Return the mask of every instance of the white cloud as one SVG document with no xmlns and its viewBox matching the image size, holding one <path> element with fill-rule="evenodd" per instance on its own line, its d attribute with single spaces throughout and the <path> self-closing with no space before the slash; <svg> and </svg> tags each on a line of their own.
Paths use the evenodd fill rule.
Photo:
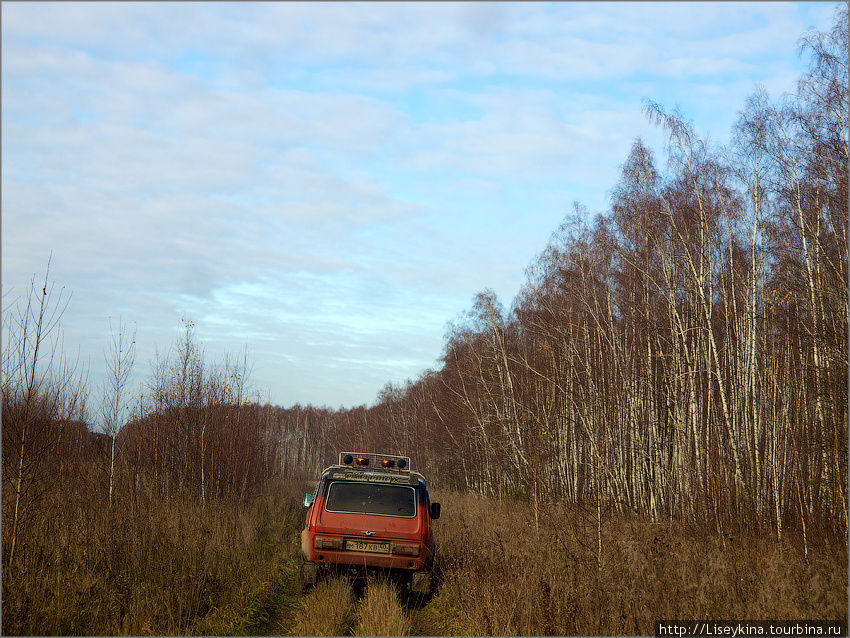
<svg viewBox="0 0 850 638">
<path fill-rule="evenodd" d="M 220 350 L 255 343 L 259 384 L 274 385 L 277 401 L 362 402 L 387 381 L 413 376 L 437 358 L 444 324 L 483 286 L 495 287 L 507 304 L 522 282 L 523 270 L 577 197 L 599 211 L 635 136 L 659 138 L 640 111 L 643 96 L 695 110 L 699 127 L 727 126 L 756 80 L 778 93 L 795 78 L 793 53 L 800 22 L 796 5 L 709 3 L 489 3 L 176 3 L 3 3 L 3 288 L 20 290 L 54 249 L 56 279 L 78 291 L 68 319 L 69 340 L 84 344 L 98 367 L 106 316 L 120 314 L 139 323 L 140 363 L 173 340 L 181 313 L 199 318 L 199 335 Z"/>
</svg>

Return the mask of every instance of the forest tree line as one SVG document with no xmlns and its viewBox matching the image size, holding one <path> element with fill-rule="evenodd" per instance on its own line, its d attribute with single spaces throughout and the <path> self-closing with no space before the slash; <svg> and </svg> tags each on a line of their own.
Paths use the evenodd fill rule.
<svg viewBox="0 0 850 638">
<path fill-rule="evenodd" d="M 811 62 L 795 93 L 776 103 L 759 89 L 745 102 L 727 146 L 715 148 L 700 139 L 682 115 L 647 101 L 646 114 L 669 135 L 664 169 L 640 140 L 635 141 L 612 191 L 610 210 L 590 221 L 580 206 L 553 235 L 547 248 L 528 269 L 527 283 L 506 311 L 491 290 L 481 292 L 447 336 L 441 368 L 401 387 L 387 385 L 374 407 L 334 412 L 298 409 L 276 424 L 292 444 L 288 458 L 314 473 L 340 449 L 382 449 L 408 454 L 436 485 L 491 495 L 528 497 L 532 502 L 563 500 L 700 523 L 736 520 L 773 529 L 780 540 L 786 521 L 823 523 L 829 529 L 847 531 L 848 128 L 847 15 L 843 8 L 831 33 L 809 33 L 800 43 Z"/>
<path fill-rule="evenodd" d="M 831 32 L 806 34 L 800 46 L 811 61 L 794 94 L 775 101 L 759 90 L 742 107 L 729 144 L 715 148 L 700 138 L 682 114 L 647 101 L 646 114 L 669 135 L 664 166 L 636 139 L 612 190 L 610 210 L 591 219 L 578 204 L 528 270 L 526 283 L 508 310 L 486 289 L 448 330 L 440 367 L 402 385 L 387 384 L 371 407 L 334 410 L 309 406 L 275 407 L 250 394 L 246 356 L 208 364 L 189 320 L 178 344 L 154 362 L 147 385 L 137 393 L 126 386 L 134 361 L 134 337 L 121 322 L 112 333 L 104 406 L 91 406 L 85 372 L 63 356 L 59 324 L 69 298 L 45 279 L 34 280 L 28 297 L 7 314 L 2 366 L 3 562 L 7 575 L 38 530 L 50 528 L 51 511 L 69 491 L 102 495 L 107 507 L 132 507 L 140 499 L 241 500 L 258 493 L 275 477 L 312 478 L 343 449 L 408 454 L 434 486 L 532 502 L 571 501 L 605 511 L 630 509 L 654 520 L 671 519 L 722 526 L 736 520 L 771 530 L 779 540 L 788 524 L 847 530 L 847 253 L 848 181 L 847 8 L 842 8 Z M 105 424 L 106 432 L 92 432 L 95 421 Z"/>
</svg>

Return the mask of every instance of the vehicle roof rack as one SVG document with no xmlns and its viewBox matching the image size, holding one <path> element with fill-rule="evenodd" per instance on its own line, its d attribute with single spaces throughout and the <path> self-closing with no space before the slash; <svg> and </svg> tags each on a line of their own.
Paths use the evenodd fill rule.
<svg viewBox="0 0 850 638">
<path fill-rule="evenodd" d="M 410 458 L 405 456 L 372 453 L 356 452 L 340 452 L 338 465 L 365 469 L 380 470 L 409 473 L 411 470 L 411 465 Z"/>
</svg>

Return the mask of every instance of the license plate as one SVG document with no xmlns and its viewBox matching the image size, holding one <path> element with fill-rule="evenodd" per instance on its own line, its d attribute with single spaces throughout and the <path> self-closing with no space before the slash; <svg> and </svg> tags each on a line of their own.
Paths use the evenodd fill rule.
<svg viewBox="0 0 850 638">
<path fill-rule="evenodd" d="M 345 547 L 347 550 L 368 552 L 381 553 L 390 553 L 390 543 L 367 542 L 356 540 L 347 539 L 345 542 Z"/>
</svg>

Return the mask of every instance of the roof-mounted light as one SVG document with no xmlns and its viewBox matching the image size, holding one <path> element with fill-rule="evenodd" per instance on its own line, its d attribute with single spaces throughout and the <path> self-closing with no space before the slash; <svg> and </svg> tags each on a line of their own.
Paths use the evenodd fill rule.
<svg viewBox="0 0 850 638">
<path fill-rule="evenodd" d="M 338 465 L 364 468 L 373 468 L 377 470 L 393 471 L 396 472 L 403 471 L 407 473 L 411 471 L 411 462 L 409 457 L 387 454 L 383 454 L 367 452 L 340 452 L 338 458 Z"/>
</svg>

